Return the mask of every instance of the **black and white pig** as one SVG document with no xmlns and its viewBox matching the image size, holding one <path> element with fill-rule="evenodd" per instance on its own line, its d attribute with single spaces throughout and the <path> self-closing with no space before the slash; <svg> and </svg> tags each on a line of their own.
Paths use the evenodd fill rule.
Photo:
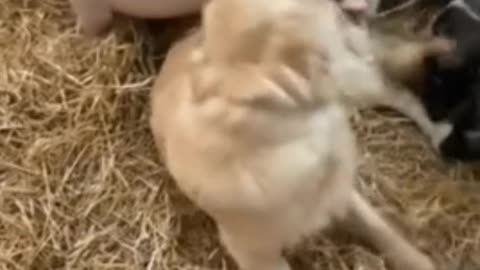
<svg viewBox="0 0 480 270">
<path fill-rule="evenodd" d="M 457 61 L 455 65 L 439 67 L 433 60 L 430 64 L 430 74 L 426 77 L 423 94 L 421 98 L 431 119 L 435 122 L 447 122 L 452 126 L 452 130 L 439 146 L 440 153 L 446 158 L 467 161 L 472 161 L 480 159 L 480 0 L 454 0 L 445 2 L 445 6 L 433 22 L 432 27 L 433 35 L 442 36 L 452 40 L 456 43 L 454 51 Z"/>
<path fill-rule="evenodd" d="M 381 1 L 376 13 L 369 24 L 373 39 L 379 46 L 377 58 L 385 63 L 382 68 L 390 82 L 406 86 L 405 91 L 396 92 L 387 102 L 378 102 L 404 114 L 416 122 L 442 157 L 448 160 L 473 161 L 480 159 L 480 77 L 479 73 L 480 59 L 480 0 L 413 0 L 406 2 L 393 4 L 389 1 Z M 421 48 L 429 48 L 425 40 L 434 40 L 439 38 L 448 40 L 454 44 L 452 51 L 438 54 L 421 53 Z M 424 22 L 417 23 L 416 30 L 411 29 L 407 30 L 409 38 L 403 37 L 404 27 L 413 17 L 418 22 L 422 9 L 438 14 L 426 26 Z M 385 33 L 393 37 L 394 42 L 386 42 Z M 381 55 L 382 50 L 386 52 L 385 56 Z"/>
</svg>

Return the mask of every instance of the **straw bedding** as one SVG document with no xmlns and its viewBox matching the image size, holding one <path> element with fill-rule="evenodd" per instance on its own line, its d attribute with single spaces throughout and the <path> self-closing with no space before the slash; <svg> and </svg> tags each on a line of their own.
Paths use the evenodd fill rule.
<svg viewBox="0 0 480 270">
<path fill-rule="evenodd" d="M 2 0 L 0 4 L 0 269 L 73 269 L 233 269 L 233 263 L 219 246 L 212 221 L 189 203 L 177 189 L 154 149 L 148 126 L 148 98 L 149 88 L 166 48 L 185 23 L 172 21 L 156 23 L 153 32 L 142 26 L 117 27 L 117 31 L 103 39 L 89 40 L 75 31 L 73 16 L 65 0 Z M 442 163 L 409 120 L 392 113 L 367 110 L 357 115 L 354 120 L 363 156 L 359 187 L 377 205 L 390 214 L 417 244 L 444 263 L 457 269 L 480 269 L 473 261 L 463 266 L 458 265 L 465 257 L 480 257 L 480 182 L 475 181 L 480 172 L 471 166 Z M 298 269 L 385 269 L 381 258 L 355 242 L 342 240 L 333 233 L 312 238 L 288 257 Z"/>
</svg>

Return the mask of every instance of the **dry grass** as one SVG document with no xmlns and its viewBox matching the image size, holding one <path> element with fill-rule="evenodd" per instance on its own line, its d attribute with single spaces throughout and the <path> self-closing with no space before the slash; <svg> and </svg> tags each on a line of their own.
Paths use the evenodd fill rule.
<svg viewBox="0 0 480 270">
<path fill-rule="evenodd" d="M 232 264 L 218 244 L 212 222 L 196 209 L 178 192 L 156 153 L 148 127 L 148 93 L 156 63 L 176 31 L 173 23 L 156 28 L 156 50 L 147 50 L 141 45 L 145 37 L 128 28 L 100 40 L 89 40 L 75 32 L 73 17 L 65 0 L 2 0 L 0 4 L 0 269 L 96 269 L 216 269 L 231 268 Z M 446 261 L 455 262 L 463 256 L 480 254 L 480 183 L 475 181 L 480 172 L 460 165 L 444 165 L 432 152 L 420 134 L 407 120 L 390 114 L 367 111 L 357 121 L 361 144 L 365 157 L 362 167 L 361 188 L 376 204 L 395 210 L 397 218 L 406 222 L 421 246 Z M 314 238 L 290 258 L 299 269 L 383 269 L 381 260 L 365 249 L 350 242 L 337 242 L 325 237 Z"/>
</svg>

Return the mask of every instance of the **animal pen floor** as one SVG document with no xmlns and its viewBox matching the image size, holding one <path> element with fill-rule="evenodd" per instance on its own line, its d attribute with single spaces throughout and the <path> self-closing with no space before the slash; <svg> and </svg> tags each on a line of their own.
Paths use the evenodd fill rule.
<svg viewBox="0 0 480 270">
<path fill-rule="evenodd" d="M 90 40 L 75 32 L 73 16 L 65 0 L 1 0 L 0 5 L 0 269 L 24 270 L 87 269 L 233 269 L 232 263 L 219 246 L 213 223 L 186 200 L 178 191 L 158 157 L 148 127 L 148 100 L 149 88 L 158 65 L 154 65 L 153 49 L 147 52 L 141 42 L 152 39 L 129 28 L 98 40 Z M 432 151 L 425 140 L 411 122 L 393 113 L 364 111 L 354 119 L 363 156 L 358 186 L 374 203 L 403 223 L 413 241 L 442 262 L 455 265 L 464 257 L 480 256 L 480 192 L 479 171 L 464 165 L 444 164 Z M 333 234 L 313 238 L 289 256 L 296 269 L 385 269 L 380 258 L 354 241 L 347 241 Z M 168 40 L 177 25 L 172 22 L 161 27 L 155 34 L 157 42 Z M 162 53 L 156 53 L 155 58 L 161 58 Z"/>
</svg>

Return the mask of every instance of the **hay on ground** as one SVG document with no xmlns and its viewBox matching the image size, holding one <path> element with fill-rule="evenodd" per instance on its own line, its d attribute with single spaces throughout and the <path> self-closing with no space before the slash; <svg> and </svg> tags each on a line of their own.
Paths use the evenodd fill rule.
<svg viewBox="0 0 480 270">
<path fill-rule="evenodd" d="M 2 0 L 0 4 L 0 269 L 24 270 L 83 269 L 232 269 L 232 263 L 219 246 L 213 223 L 186 200 L 176 188 L 156 153 L 148 127 L 148 93 L 159 61 L 177 29 L 174 22 L 163 22 L 157 25 L 154 37 L 156 50 L 145 50 L 145 35 L 128 28 L 97 40 L 90 40 L 75 32 L 73 16 L 65 0 Z M 424 249 L 443 260 L 455 263 L 460 257 L 480 255 L 480 190 L 478 180 L 479 171 L 462 165 L 446 165 L 439 160 L 417 130 L 409 121 L 395 114 L 364 111 L 356 121 L 360 144 L 364 157 L 361 168 L 360 188 L 378 207 L 394 210 L 397 219 L 408 225 L 410 237 Z M 297 269 L 384 269 L 381 259 L 368 250 L 352 242 L 336 241 L 320 236 L 311 239 L 307 244 L 290 257 Z"/>
</svg>

